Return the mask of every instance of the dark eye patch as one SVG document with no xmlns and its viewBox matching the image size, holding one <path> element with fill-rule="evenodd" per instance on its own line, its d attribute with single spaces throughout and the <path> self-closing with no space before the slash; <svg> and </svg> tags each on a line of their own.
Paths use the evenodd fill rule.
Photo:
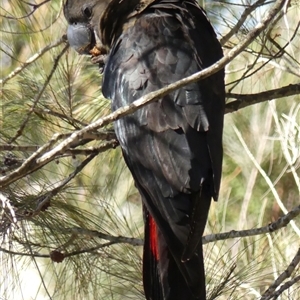
<svg viewBox="0 0 300 300">
<path fill-rule="evenodd" d="M 82 11 L 83 15 L 87 18 L 90 18 L 92 14 L 92 10 L 90 6 L 86 5 L 84 5 L 82 9 Z"/>
</svg>

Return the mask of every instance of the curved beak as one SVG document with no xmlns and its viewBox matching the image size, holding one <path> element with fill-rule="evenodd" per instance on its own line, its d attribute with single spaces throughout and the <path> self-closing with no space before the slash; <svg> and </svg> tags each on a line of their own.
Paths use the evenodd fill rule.
<svg viewBox="0 0 300 300">
<path fill-rule="evenodd" d="M 93 48 L 95 44 L 95 40 L 94 33 L 87 25 L 88 24 L 80 23 L 75 23 L 77 24 L 72 24 L 68 26 L 67 32 L 67 36 L 70 46 L 74 49 L 80 54 L 89 54 L 91 49 Z"/>
</svg>

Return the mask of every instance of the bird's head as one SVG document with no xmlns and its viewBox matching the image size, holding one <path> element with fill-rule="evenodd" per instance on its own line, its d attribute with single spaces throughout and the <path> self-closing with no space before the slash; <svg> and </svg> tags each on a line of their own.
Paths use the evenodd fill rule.
<svg viewBox="0 0 300 300">
<path fill-rule="evenodd" d="M 71 47 L 81 54 L 93 54 L 94 49 L 99 49 L 100 52 L 108 51 L 114 42 L 121 34 L 127 28 L 133 25 L 139 14 L 156 0 L 82 0 L 66 0 L 64 7 L 64 14 L 69 24 L 67 32 L 67 36 Z"/>
<path fill-rule="evenodd" d="M 70 46 L 76 50 L 80 54 L 93 54 L 94 48 L 99 50 L 103 48 L 100 35 L 100 30 L 99 28 L 101 16 L 109 4 L 110 0 L 67 0 L 64 6 L 64 14 L 67 21 L 69 25 L 67 31 L 67 36 Z"/>
</svg>

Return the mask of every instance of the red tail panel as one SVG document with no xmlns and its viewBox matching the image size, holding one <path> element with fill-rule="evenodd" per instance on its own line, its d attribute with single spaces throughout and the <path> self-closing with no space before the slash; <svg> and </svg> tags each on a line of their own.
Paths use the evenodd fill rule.
<svg viewBox="0 0 300 300">
<path fill-rule="evenodd" d="M 150 242 L 149 240 L 150 245 L 150 249 L 152 254 L 157 261 L 159 260 L 159 251 L 158 247 L 159 247 L 158 243 L 157 226 L 152 216 L 150 214 L 149 216 L 148 222 L 149 224 L 149 236 Z"/>
<path fill-rule="evenodd" d="M 147 300 L 164 300 L 160 275 L 158 263 L 160 255 L 159 254 L 159 244 L 158 229 L 155 222 L 144 206 L 145 235 L 144 242 L 143 267 L 143 278 L 145 294 Z"/>
</svg>

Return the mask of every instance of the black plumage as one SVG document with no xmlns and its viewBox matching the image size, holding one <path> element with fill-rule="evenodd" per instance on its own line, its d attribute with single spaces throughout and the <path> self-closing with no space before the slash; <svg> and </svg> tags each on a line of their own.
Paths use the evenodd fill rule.
<svg viewBox="0 0 300 300">
<path fill-rule="evenodd" d="M 145 295 L 148 300 L 179 300 L 206 299 L 205 278 L 201 238 L 206 224 L 211 198 L 217 200 L 220 185 L 222 161 L 222 138 L 224 107 L 224 71 L 219 72 L 199 82 L 190 84 L 158 100 L 143 107 L 134 113 L 115 122 L 115 130 L 122 149 L 125 161 L 132 174 L 143 201 L 145 226 L 145 236 L 143 272 Z M 128 0 L 96 1 L 68 0 L 65 7 L 65 15 L 70 24 L 68 36 L 78 52 L 87 53 L 96 45 L 103 54 L 107 54 L 103 75 L 102 91 L 104 96 L 112 100 L 112 111 L 129 104 L 144 95 L 197 72 L 211 65 L 222 57 L 222 51 L 212 27 L 208 21 L 204 12 L 194 0 Z M 80 40 L 84 41 L 80 47 Z"/>
</svg>

